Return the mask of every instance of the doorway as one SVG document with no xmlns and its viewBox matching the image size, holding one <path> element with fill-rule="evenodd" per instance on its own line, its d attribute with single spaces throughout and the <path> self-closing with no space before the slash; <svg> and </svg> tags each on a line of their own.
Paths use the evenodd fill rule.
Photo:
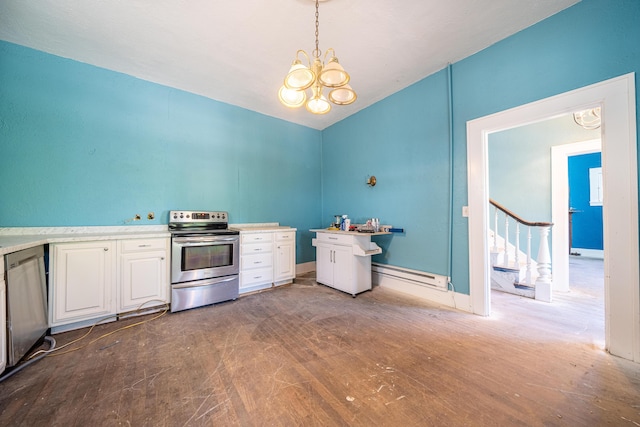
<svg viewBox="0 0 640 427">
<path fill-rule="evenodd" d="M 467 136 L 469 236 L 470 299 L 473 313 L 489 316 L 491 311 L 487 234 L 488 203 L 487 178 L 487 144 L 490 133 L 540 121 L 587 108 L 601 107 L 603 114 L 603 169 L 605 173 L 604 197 L 607 201 L 603 215 L 605 233 L 604 244 L 608 249 L 605 255 L 605 346 L 610 353 L 628 359 L 640 362 L 640 293 L 638 265 L 638 200 L 635 97 L 635 74 L 623 76 L 471 121 L 467 123 Z"/>
<path fill-rule="evenodd" d="M 569 238 L 569 221 L 567 213 L 569 197 L 568 160 L 570 156 L 598 152 L 602 150 L 601 138 L 587 141 L 555 146 L 551 148 L 552 172 L 552 220 L 554 224 L 551 243 L 553 274 L 553 291 L 569 292 L 569 253 L 567 249 L 570 245 Z"/>
</svg>

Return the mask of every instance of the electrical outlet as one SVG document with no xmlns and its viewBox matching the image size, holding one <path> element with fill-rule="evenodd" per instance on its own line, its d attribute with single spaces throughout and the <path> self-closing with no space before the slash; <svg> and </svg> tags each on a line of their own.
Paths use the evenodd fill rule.
<svg viewBox="0 0 640 427">
<path fill-rule="evenodd" d="M 148 221 L 149 220 L 153 220 L 155 217 L 155 216 L 154 212 L 149 212 L 147 216 Z"/>
<path fill-rule="evenodd" d="M 141 220 L 141 216 L 138 214 L 136 214 L 133 219 L 136 221 Z"/>
</svg>

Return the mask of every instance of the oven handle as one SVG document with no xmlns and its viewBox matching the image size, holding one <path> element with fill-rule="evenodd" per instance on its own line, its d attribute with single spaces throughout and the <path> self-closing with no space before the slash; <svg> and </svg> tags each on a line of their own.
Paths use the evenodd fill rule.
<svg viewBox="0 0 640 427">
<path fill-rule="evenodd" d="M 216 284 L 228 282 L 238 280 L 238 276 L 233 276 L 229 277 L 226 277 L 222 279 L 217 278 L 205 281 L 200 281 L 197 283 L 190 282 L 174 284 L 171 285 L 172 289 L 176 289 L 191 288 L 208 286 Z"/>
<path fill-rule="evenodd" d="M 229 242 L 238 241 L 238 237 L 228 237 L 224 238 L 207 236 L 208 237 L 176 237 L 173 239 L 175 243 L 186 246 L 198 246 L 192 244 L 207 244 L 221 242 Z"/>
</svg>

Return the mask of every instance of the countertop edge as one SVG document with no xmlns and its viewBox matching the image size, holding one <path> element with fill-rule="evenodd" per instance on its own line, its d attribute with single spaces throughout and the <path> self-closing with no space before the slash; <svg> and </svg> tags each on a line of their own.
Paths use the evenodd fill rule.
<svg viewBox="0 0 640 427">
<path fill-rule="evenodd" d="M 47 244 L 94 241 L 123 240 L 143 238 L 169 238 L 171 234 L 167 231 L 158 231 L 154 230 L 144 231 L 132 231 L 127 232 L 109 233 L 80 233 L 58 234 L 37 234 L 29 235 L 25 234 L 7 235 L 0 235 L 0 256 L 37 246 Z"/>
<path fill-rule="evenodd" d="M 297 229 L 289 226 L 282 226 L 277 223 L 263 223 L 259 224 L 258 223 L 254 224 L 230 224 L 229 229 L 233 230 L 238 231 L 242 234 L 247 233 L 265 233 L 277 231 L 297 231 Z"/>
<path fill-rule="evenodd" d="M 372 233 L 352 231 L 333 230 L 325 229 L 310 229 L 309 231 L 318 233 L 320 232 L 327 233 L 344 235 L 361 236 L 371 236 L 386 235 L 393 234 L 390 232 L 376 232 Z"/>
</svg>

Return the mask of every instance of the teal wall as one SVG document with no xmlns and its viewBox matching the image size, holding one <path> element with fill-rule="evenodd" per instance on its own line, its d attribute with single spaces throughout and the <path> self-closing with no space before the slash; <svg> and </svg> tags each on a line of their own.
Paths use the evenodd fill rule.
<svg viewBox="0 0 640 427">
<path fill-rule="evenodd" d="M 447 70 L 442 70 L 320 132 L 131 77 L 5 43 L 0 43 L 0 226 L 83 225 L 119 225 L 136 214 L 154 210 L 164 224 L 168 210 L 178 208 L 229 210 L 233 222 L 278 221 L 298 228 L 298 262 L 311 261 L 315 257 L 308 229 L 328 225 L 333 215 L 346 213 L 356 222 L 376 215 L 382 222 L 405 228 L 405 233 L 377 239 L 386 250 L 375 261 L 451 276 L 457 292 L 469 293 L 467 220 L 460 213 L 467 200 L 466 121 L 635 71 L 640 73 L 640 0 L 583 0 L 578 4 L 451 66 L 453 131 L 449 131 Z M 364 184 L 370 174 L 379 178 L 373 189 Z"/>
<path fill-rule="evenodd" d="M 308 230 L 320 223 L 320 168 L 321 132 L 188 93 L 0 41 L 0 227 L 23 226 L 118 225 L 166 224 L 171 209 L 228 210 L 232 222 L 277 222 L 299 228 L 297 250 L 298 262 L 312 261 L 315 257 Z M 145 217 L 152 210 L 158 218 L 152 221 L 127 222 L 137 213 Z"/>
<path fill-rule="evenodd" d="M 598 139 L 600 138 L 600 129 L 586 130 L 575 123 L 571 114 L 525 126 L 494 133 L 489 136 L 489 196 L 513 212 L 530 221 L 537 222 L 551 222 L 551 187 L 552 183 L 551 164 L 551 148 L 555 146 Z"/>
<path fill-rule="evenodd" d="M 383 254 L 374 257 L 373 261 L 446 275 L 448 254 L 449 182 L 448 105 L 447 72 L 441 71 L 323 131 L 323 225 L 329 225 L 334 214 L 348 214 L 352 222 L 361 223 L 372 217 L 378 217 L 381 223 L 405 229 L 405 233 L 376 237 L 375 241 L 383 247 Z M 377 183 L 373 188 L 365 184 L 369 175 L 376 175 Z"/>
<path fill-rule="evenodd" d="M 632 72 L 640 73 L 640 0 L 584 0 L 579 3 L 478 53 L 452 65 L 453 161 L 448 161 L 449 133 L 446 124 L 447 94 L 445 70 L 434 74 L 325 130 L 323 134 L 323 222 L 329 221 L 333 213 L 347 213 L 356 217 L 379 216 L 382 222 L 405 227 L 406 234 L 393 236 L 383 243 L 387 252 L 376 261 L 450 276 L 457 292 L 469 293 L 468 223 L 461 215 L 462 207 L 467 204 L 467 187 L 466 122 L 474 119 Z M 366 189 L 363 183 L 366 174 L 373 174 L 380 178 L 380 187 Z M 452 230 L 452 269 L 448 268 L 447 253 L 449 249 L 448 228 Z M 447 175 L 453 169 L 453 194 L 449 195 Z M 361 156 L 373 149 L 383 152 L 372 155 L 365 161 Z M 452 215 L 448 216 L 448 198 L 453 197 Z"/>
<path fill-rule="evenodd" d="M 493 199 L 526 220 L 534 222 L 552 222 L 552 197 L 551 148 L 555 146 L 591 140 L 600 139 L 601 129 L 587 130 L 576 124 L 571 113 L 563 116 L 532 124 L 490 134 L 488 140 L 489 178 L 489 197 Z M 532 230 L 532 239 L 531 254 L 538 254 L 540 236 L 536 230 Z M 527 248 L 527 234 L 523 228 L 520 237 L 520 248 Z M 499 234 L 504 236 L 503 216 L 499 215 Z M 514 244 L 515 234 L 511 234 L 510 239 Z M 515 233 L 515 228 L 511 228 L 511 233 Z M 548 240 L 551 245 L 552 236 Z M 493 216 L 494 209 L 490 208 Z M 490 225 L 493 230 L 493 221 Z M 512 222 L 511 227 L 516 226 Z M 567 210 L 569 205 L 567 200 Z"/>
</svg>

